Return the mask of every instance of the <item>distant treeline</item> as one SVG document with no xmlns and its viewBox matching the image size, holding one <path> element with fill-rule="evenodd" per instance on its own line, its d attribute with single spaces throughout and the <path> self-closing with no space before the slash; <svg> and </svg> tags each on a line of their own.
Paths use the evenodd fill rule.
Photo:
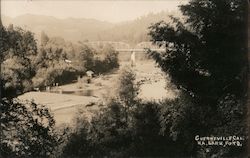
<svg viewBox="0 0 250 158">
<path fill-rule="evenodd" d="M 143 16 L 131 21 L 123 22 L 117 24 L 95 20 L 85 19 L 77 19 L 73 18 L 63 19 L 59 19 L 52 17 L 37 15 L 32 15 L 28 14 L 21 16 L 17 17 L 13 19 L 9 17 L 3 16 L 3 22 L 6 26 L 12 23 L 15 25 L 27 28 L 35 33 L 35 37 L 40 41 L 40 34 L 42 29 L 50 36 L 59 36 L 67 40 L 75 42 L 80 41 L 116 41 L 120 42 L 120 41 L 128 43 L 131 45 L 135 45 L 141 42 L 151 40 L 147 34 L 147 29 L 150 24 L 157 22 L 161 20 L 168 22 L 170 22 L 169 15 L 181 16 L 176 12 L 171 12 L 163 11 L 158 13 L 152 13 Z"/>
</svg>

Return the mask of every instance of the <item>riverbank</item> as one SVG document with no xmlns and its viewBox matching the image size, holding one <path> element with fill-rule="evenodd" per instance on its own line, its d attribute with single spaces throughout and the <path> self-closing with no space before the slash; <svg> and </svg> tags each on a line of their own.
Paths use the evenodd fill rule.
<svg viewBox="0 0 250 158">
<path fill-rule="evenodd" d="M 107 98 L 115 94 L 114 93 L 118 78 L 119 74 L 119 70 L 123 68 L 124 66 L 130 64 L 127 62 L 123 62 L 125 63 L 121 63 L 120 69 L 113 72 L 108 74 L 95 77 L 90 84 L 84 83 L 79 87 L 79 83 L 73 83 L 56 87 L 58 89 L 60 89 L 61 93 L 49 92 L 29 92 L 19 96 L 20 99 L 29 100 L 34 100 L 34 102 L 45 105 L 50 109 L 54 116 L 56 121 L 56 125 L 60 125 L 64 123 L 70 123 L 74 117 L 77 111 L 81 110 L 87 118 L 91 118 L 94 112 L 99 110 L 98 103 L 102 102 Z M 175 98 L 175 92 L 169 89 L 166 89 L 166 85 L 168 84 L 168 80 L 158 67 L 157 68 L 153 61 L 150 60 L 137 63 L 136 67 L 133 68 L 136 74 L 136 81 L 141 84 L 139 95 L 138 97 L 144 100 L 160 100 L 166 98 Z"/>
</svg>

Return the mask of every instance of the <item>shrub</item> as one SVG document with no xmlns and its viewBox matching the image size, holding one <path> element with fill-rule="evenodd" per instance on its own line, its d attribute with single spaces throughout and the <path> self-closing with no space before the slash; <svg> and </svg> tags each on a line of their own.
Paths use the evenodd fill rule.
<svg viewBox="0 0 250 158">
<path fill-rule="evenodd" d="M 129 154 L 132 156 L 139 157 L 143 157 L 166 156 L 167 150 L 168 152 L 167 147 L 169 148 L 167 141 L 164 136 L 160 135 L 161 123 L 160 125 L 159 115 L 160 105 L 155 102 L 149 102 L 145 103 L 140 103 L 132 113 L 133 120 L 132 123 L 133 123 L 132 130 L 133 136 L 133 141 L 131 142 Z"/>
<path fill-rule="evenodd" d="M 2 97 L 7 97 L 11 98 L 23 93 L 31 89 L 31 79 L 34 75 L 34 71 L 32 65 L 32 59 L 36 56 L 37 52 L 36 40 L 34 38 L 34 34 L 29 31 L 24 30 L 18 27 L 14 28 L 11 24 L 7 29 L 1 26 L 1 34 L 4 36 L 1 36 L 1 42 L 3 42 L 3 49 L 1 46 L 1 57 L 0 59 L 2 68 L 1 69 L 2 76 L 1 80 L 3 83 L 2 87 L 3 89 L 3 93 Z"/>
<path fill-rule="evenodd" d="M 0 156 L 7 157 L 50 157 L 53 153 L 59 143 L 59 137 L 56 133 L 54 128 L 55 122 L 53 118 L 48 109 L 43 106 L 35 104 L 34 102 L 22 101 L 15 99 L 9 100 L 3 99 L 0 106 L 1 110 L 1 132 L 0 136 L 1 140 L 0 142 L 1 146 L 0 152 Z"/>
<path fill-rule="evenodd" d="M 4 89 L 4 97 L 16 97 L 14 96 L 19 95 L 22 93 L 26 92 L 31 89 L 32 84 L 30 78 L 31 80 L 31 74 L 30 67 L 26 65 L 30 63 L 29 62 L 28 60 L 21 59 L 20 57 L 14 56 L 11 58 L 9 58 L 5 60 L 2 64 L 2 68 L 1 70 L 3 83 Z"/>
<path fill-rule="evenodd" d="M 94 61 L 94 67 L 91 69 L 97 73 L 105 73 L 110 71 L 114 69 L 119 67 L 118 54 L 118 53 L 114 48 L 110 46 L 107 46 L 102 49 L 98 50 L 97 49 L 98 54 L 96 54 Z"/>
<path fill-rule="evenodd" d="M 121 70 L 118 83 L 117 92 L 118 98 L 123 102 L 124 106 L 132 107 L 135 103 L 138 98 L 137 97 L 137 96 L 139 92 L 139 86 L 136 82 L 136 75 L 133 71 L 128 65 Z"/>
<path fill-rule="evenodd" d="M 69 140 L 63 151 L 65 157 L 72 156 L 76 157 L 89 156 L 95 156 L 99 157 L 102 156 L 121 157 L 128 156 L 132 139 L 133 122 L 132 114 L 130 108 L 136 104 L 136 99 L 138 88 L 134 84 L 135 79 L 135 75 L 131 69 L 126 69 L 122 71 L 119 82 L 119 87 L 121 88 L 118 94 L 115 98 L 110 98 L 107 103 L 91 120 L 89 126 L 84 117 L 79 116 L 76 120 L 76 128 L 71 135 Z"/>
<path fill-rule="evenodd" d="M 90 156 L 93 152 L 91 149 L 91 141 L 88 136 L 89 134 L 89 128 L 90 126 L 86 118 L 84 117 L 78 116 L 75 121 L 74 123 L 75 127 L 70 131 L 68 129 L 67 133 L 67 137 L 64 142 L 64 144 L 62 148 L 62 152 L 60 156 L 61 157 L 67 157 L 65 158 L 72 157 L 86 157 Z"/>
<path fill-rule="evenodd" d="M 108 46 L 104 48 L 104 51 L 105 57 L 103 62 L 107 70 L 111 70 L 115 68 L 118 68 L 119 66 L 118 56 L 118 52 L 115 51 L 113 47 L 109 46 Z"/>
</svg>

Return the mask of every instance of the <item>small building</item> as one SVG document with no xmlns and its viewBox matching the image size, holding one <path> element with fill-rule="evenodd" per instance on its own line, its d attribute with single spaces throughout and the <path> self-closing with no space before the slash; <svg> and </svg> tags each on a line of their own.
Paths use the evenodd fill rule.
<svg viewBox="0 0 250 158">
<path fill-rule="evenodd" d="M 87 77 L 87 82 L 88 84 L 91 83 L 91 80 L 93 76 L 94 72 L 90 70 L 89 69 L 86 73 Z"/>
</svg>

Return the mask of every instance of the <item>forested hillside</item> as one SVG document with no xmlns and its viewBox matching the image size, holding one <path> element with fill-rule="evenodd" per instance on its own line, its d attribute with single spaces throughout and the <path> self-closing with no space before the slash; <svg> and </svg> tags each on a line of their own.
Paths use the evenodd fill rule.
<svg viewBox="0 0 250 158">
<path fill-rule="evenodd" d="M 113 23 L 91 19 L 77 19 L 75 18 L 59 19 L 49 16 L 35 15 L 27 14 L 13 18 L 3 16 L 3 25 L 7 26 L 12 23 L 15 26 L 19 26 L 23 28 L 31 31 L 35 33 L 35 38 L 40 40 L 41 29 L 49 36 L 59 36 L 67 40 L 75 42 L 80 41 L 122 41 L 127 43 L 134 44 L 138 43 L 142 41 L 149 41 L 149 37 L 147 35 L 147 29 L 149 25 L 163 19 L 166 21 L 169 21 L 169 15 L 173 15 L 179 16 L 179 14 L 174 12 L 164 12 L 166 11 L 155 14 L 151 13 L 147 15 L 138 18 L 134 20 L 118 23 Z"/>
</svg>

